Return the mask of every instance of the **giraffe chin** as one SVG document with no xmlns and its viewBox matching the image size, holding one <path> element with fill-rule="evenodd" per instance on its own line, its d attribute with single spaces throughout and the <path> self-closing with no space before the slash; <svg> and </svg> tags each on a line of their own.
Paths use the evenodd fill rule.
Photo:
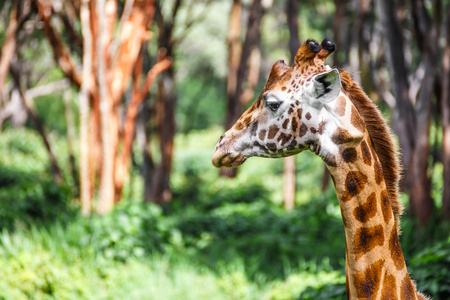
<svg viewBox="0 0 450 300">
<path fill-rule="evenodd" d="M 241 152 L 232 153 L 226 152 L 228 153 L 224 153 L 220 151 L 216 151 L 213 156 L 212 161 L 212 163 L 215 167 L 220 168 L 222 167 L 233 168 L 237 167 L 241 165 L 245 162 L 246 158 Z"/>
</svg>

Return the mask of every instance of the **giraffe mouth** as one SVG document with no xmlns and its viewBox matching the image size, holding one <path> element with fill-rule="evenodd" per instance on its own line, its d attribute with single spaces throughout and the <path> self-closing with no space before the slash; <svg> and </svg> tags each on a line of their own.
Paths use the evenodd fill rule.
<svg viewBox="0 0 450 300">
<path fill-rule="evenodd" d="M 223 152 L 217 149 L 212 158 L 212 163 L 215 167 L 219 168 L 224 167 L 233 168 L 237 167 L 241 165 L 245 162 L 246 158 L 241 152 L 232 153 L 228 152 Z"/>
</svg>

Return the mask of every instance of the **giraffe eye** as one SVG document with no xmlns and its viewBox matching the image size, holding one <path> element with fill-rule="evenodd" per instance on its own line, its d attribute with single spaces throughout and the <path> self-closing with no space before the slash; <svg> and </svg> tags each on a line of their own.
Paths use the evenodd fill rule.
<svg viewBox="0 0 450 300">
<path fill-rule="evenodd" d="M 275 111 L 279 108 L 281 103 L 278 101 L 267 101 L 266 104 L 269 109 L 273 111 Z"/>
</svg>

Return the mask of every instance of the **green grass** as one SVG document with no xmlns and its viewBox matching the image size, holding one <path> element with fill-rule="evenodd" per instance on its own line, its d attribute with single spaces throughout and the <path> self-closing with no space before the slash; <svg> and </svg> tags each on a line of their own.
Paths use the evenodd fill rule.
<svg viewBox="0 0 450 300">
<path fill-rule="evenodd" d="M 130 250 L 126 259 L 115 257 L 103 249 L 104 239 L 88 236 L 92 228 L 89 223 L 103 223 L 103 219 L 97 216 L 89 221 L 80 219 L 66 227 L 57 224 L 49 229 L 34 227 L 19 230 L 11 234 L 4 230 L 0 236 L 0 266 L 3 276 L 0 282 L 0 298 L 7 299 L 140 299 L 144 298 L 151 299 L 294 299 L 308 287 L 321 287 L 328 283 L 344 283 L 344 278 L 339 272 L 322 270 L 314 263 L 303 264 L 303 271 L 290 273 L 282 280 L 268 280 L 261 276 L 256 280 L 248 280 L 245 265 L 237 260 L 229 264 L 223 262 L 219 263 L 213 268 L 197 263 L 181 252 L 174 250 L 171 254 L 149 253 Z M 113 245 L 109 245 L 109 251 L 118 252 Z M 117 241 L 116 246 L 123 248 L 122 241 Z"/>
</svg>

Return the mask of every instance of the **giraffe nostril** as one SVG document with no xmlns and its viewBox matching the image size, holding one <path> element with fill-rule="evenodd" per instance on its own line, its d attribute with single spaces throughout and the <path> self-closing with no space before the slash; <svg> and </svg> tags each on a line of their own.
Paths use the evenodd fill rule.
<svg viewBox="0 0 450 300">
<path fill-rule="evenodd" d="M 221 143 L 225 136 L 225 134 L 223 134 L 219 139 L 217 143 L 218 146 L 220 143 Z"/>
</svg>

